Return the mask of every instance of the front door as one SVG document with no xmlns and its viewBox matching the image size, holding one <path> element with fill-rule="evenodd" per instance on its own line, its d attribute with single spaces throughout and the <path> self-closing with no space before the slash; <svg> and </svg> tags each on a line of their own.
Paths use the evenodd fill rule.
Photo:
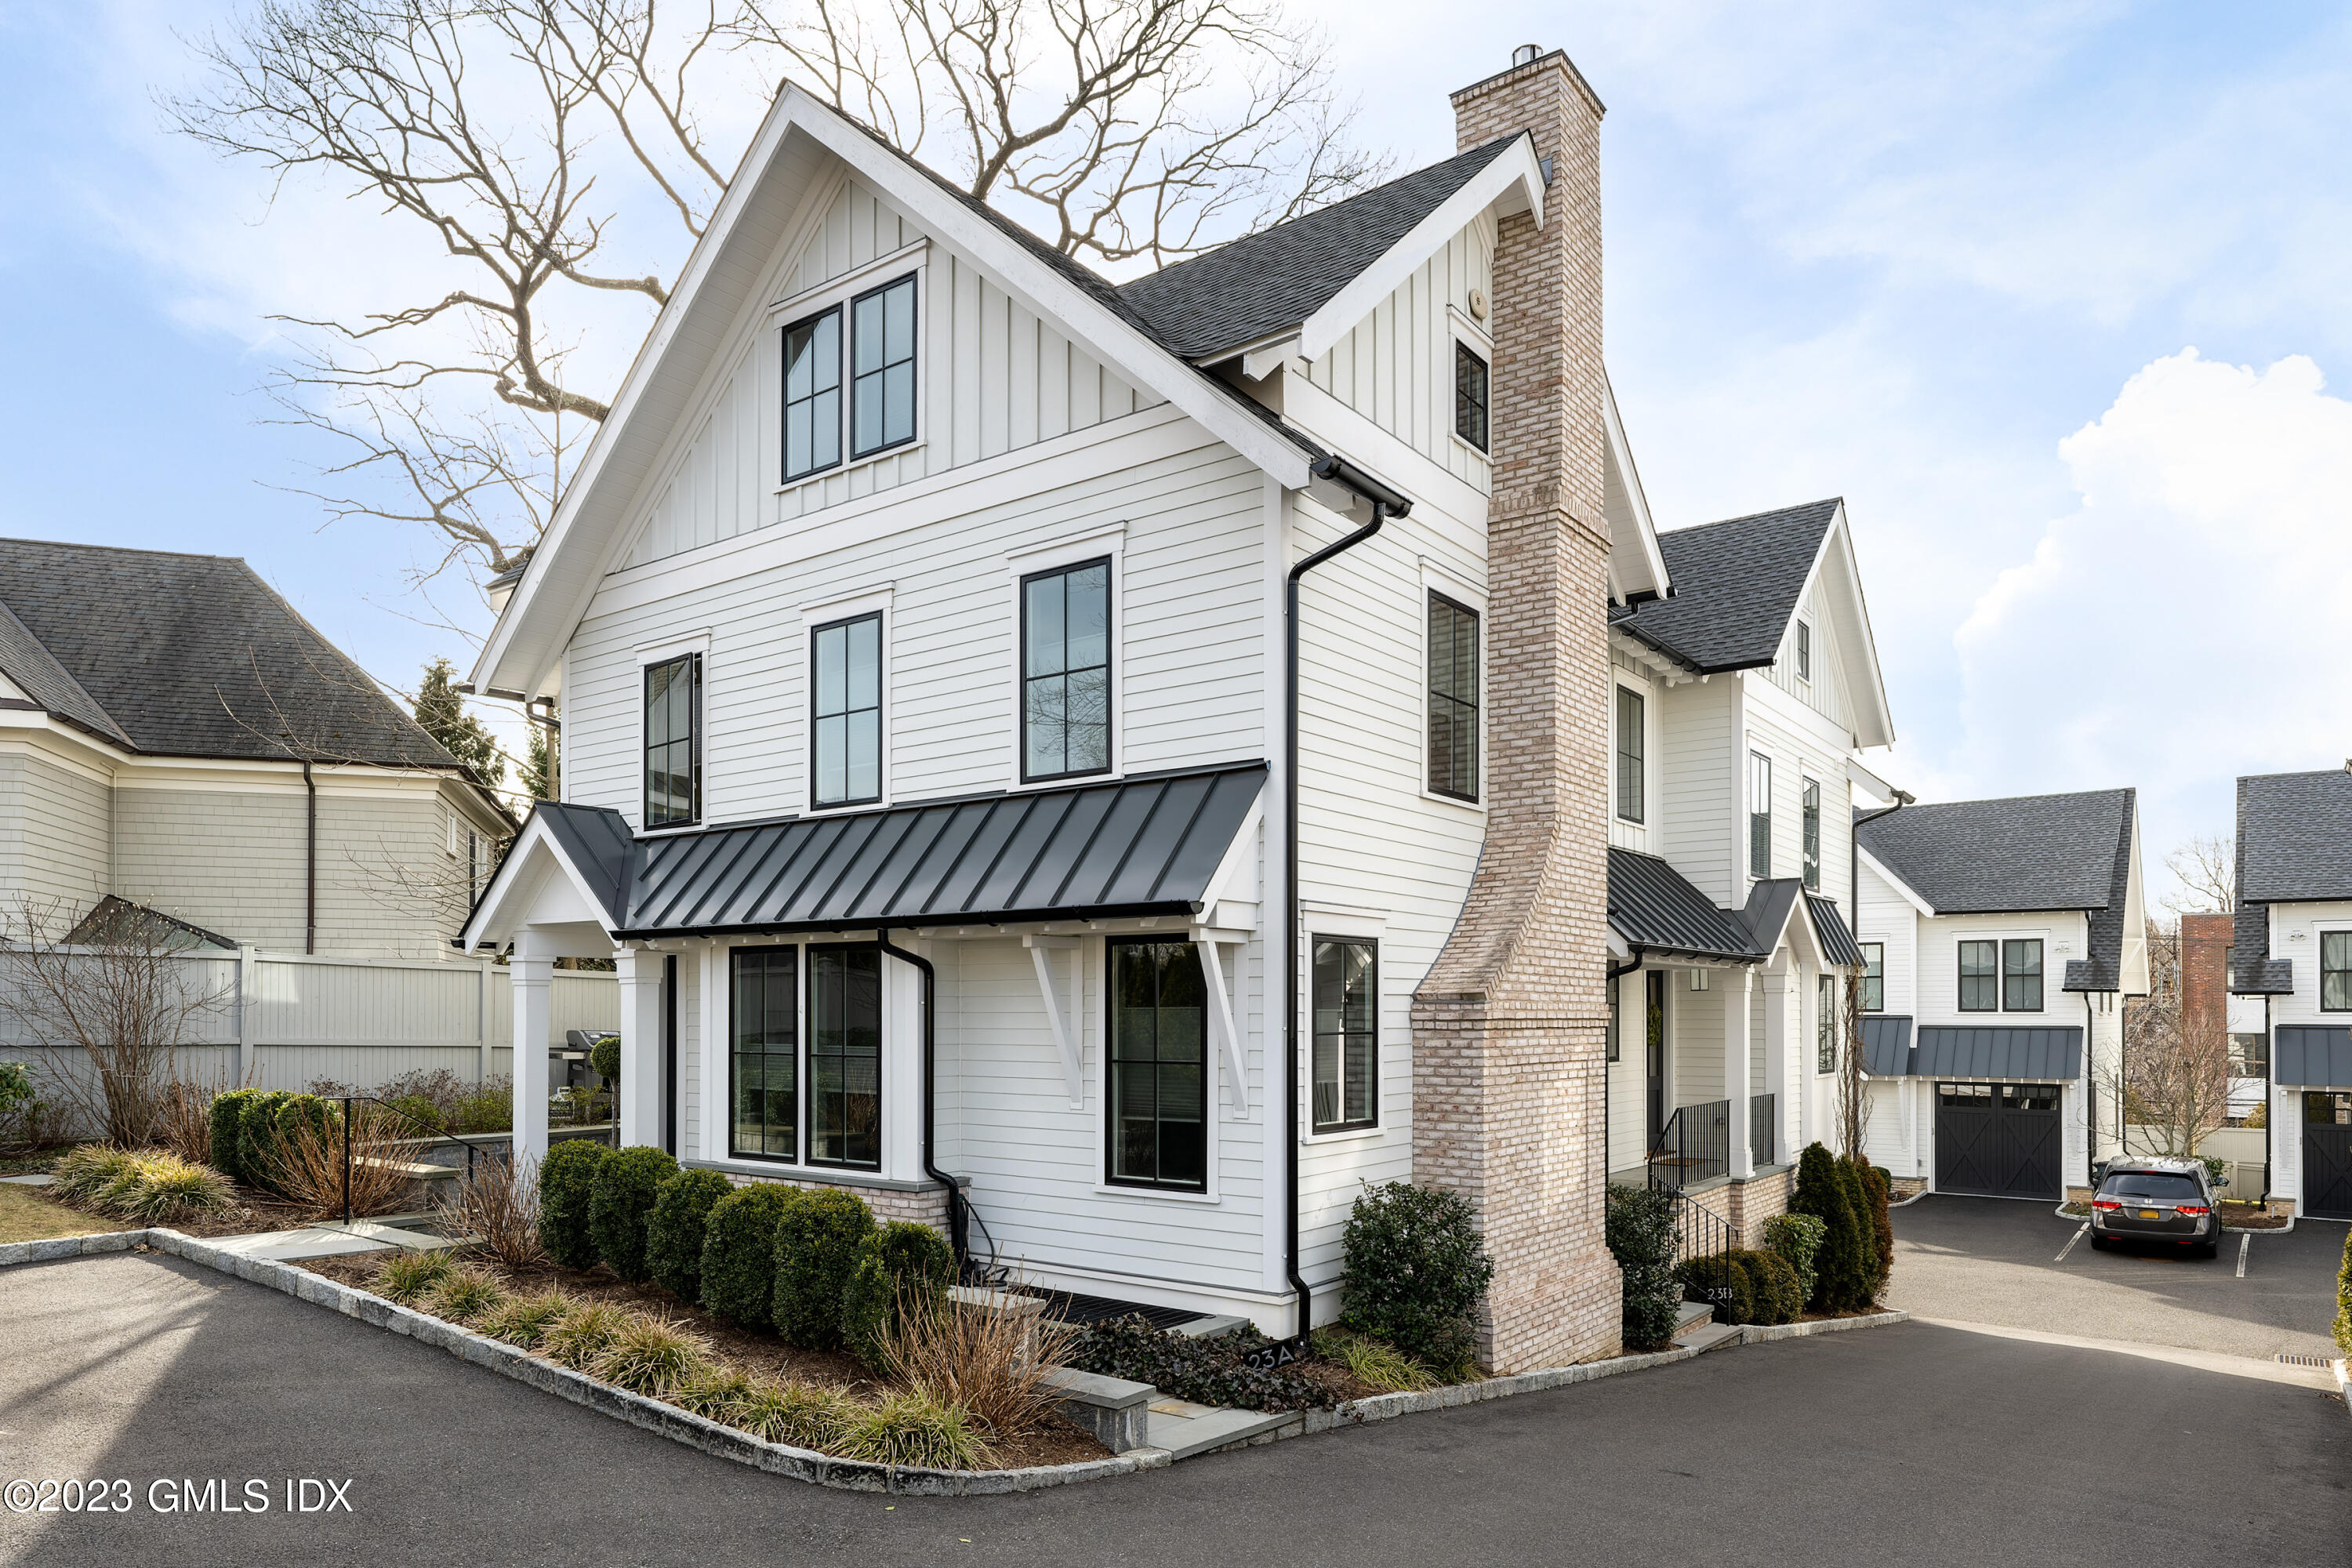
<svg viewBox="0 0 2352 1568">
<path fill-rule="evenodd" d="M 1666 971 L 1646 971 L 1645 1039 L 1646 1098 L 1649 1144 L 1654 1147 L 1664 1128 L 1666 1115 L 1665 1017 Z"/>
<path fill-rule="evenodd" d="M 2305 1104 L 2303 1192 L 2305 1214 L 2315 1217 L 2352 1220 L 2352 1092 L 2307 1092 L 2302 1096 Z"/>
</svg>

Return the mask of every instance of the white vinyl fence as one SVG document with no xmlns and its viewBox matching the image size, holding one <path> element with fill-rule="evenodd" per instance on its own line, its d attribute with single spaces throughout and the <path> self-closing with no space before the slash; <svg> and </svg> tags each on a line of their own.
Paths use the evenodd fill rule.
<svg viewBox="0 0 2352 1568">
<path fill-rule="evenodd" d="M 509 970 L 487 960 L 398 960 L 296 955 L 244 948 L 234 953 L 178 954 L 192 990 L 214 999 L 191 1029 L 192 1038 L 173 1053 L 180 1077 L 200 1083 L 298 1090 L 322 1078 L 368 1089 L 411 1070 L 446 1068 L 467 1082 L 514 1072 Z M 613 973 L 558 971 L 551 982 L 550 1046 L 572 1029 L 612 1031 L 618 1027 L 617 981 Z M 25 1060 L 38 1072 L 88 1073 L 79 1048 L 31 1038 L 15 1019 L 0 1016 L 0 1056 Z"/>
</svg>

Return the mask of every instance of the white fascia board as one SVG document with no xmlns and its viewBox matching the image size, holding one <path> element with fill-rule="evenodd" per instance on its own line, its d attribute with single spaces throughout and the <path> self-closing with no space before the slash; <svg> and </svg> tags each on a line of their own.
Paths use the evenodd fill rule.
<svg viewBox="0 0 2352 1568">
<path fill-rule="evenodd" d="M 1825 534 L 1822 554 L 1825 560 L 1832 541 L 1837 542 L 1845 565 L 1840 590 L 1857 636 L 1840 637 L 1842 647 L 1851 644 L 1848 690 L 1863 693 L 1864 723 L 1857 726 L 1857 740 L 1862 746 L 1890 746 L 1895 738 L 1888 702 L 1844 503 L 1841 500 L 1831 529 Z M 1818 560 L 1814 569 L 1817 575 L 1821 567 Z"/>
<path fill-rule="evenodd" d="M 1856 758 L 1849 754 L 1844 764 L 1848 784 L 1860 787 L 1876 800 L 1892 805 L 1895 797 L 1895 787 L 1866 767 Z"/>
<path fill-rule="evenodd" d="M 1604 366 L 1603 407 L 1606 437 L 1618 466 L 1635 521 L 1638 547 L 1621 572 L 1620 562 L 1626 542 L 1612 539 L 1610 571 L 1620 597 L 1647 591 L 1664 596 L 1670 590 L 1670 579 L 1631 448 Z"/>
<path fill-rule="evenodd" d="M 1516 143 L 1500 154 L 1301 324 L 1299 355 L 1311 362 L 1320 357 L 1412 276 L 1427 258 L 1491 205 L 1507 214 L 1526 210 L 1539 226 L 1543 220 L 1544 179 L 1531 135 L 1522 135 Z"/>
<path fill-rule="evenodd" d="M 460 935 L 461 951 L 469 954 L 487 941 L 503 946 L 516 922 L 510 914 L 520 895 L 532 891 L 550 863 L 564 877 L 609 936 L 613 929 L 600 903 L 540 816 L 533 814 L 494 873 L 490 883 Z"/>
<path fill-rule="evenodd" d="M 1921 916 L 1934 919 L 1937 911 L 1899 876 L 1880 861 L 1866 848 L 1857 845 L 1856 853 L 1860 862 L 1878 876 Z"/>
<path fill-rule="evenodd" d="M 476 662 L 471 679 L 478 689 L 536 691 L 556 662 L 558 650 L 593 598 L 612 539 L 588 537 L 587 513 L 607 535 L 625 525 L 627 508 L 602 495 L 614 450 L 628 439 L 638 403 L 664 363 L 766 171 L 793 130 L 804 134 L 908 212 L 933 237 L 976 258 L 1026 308 L 1066 329 L 1099 360 L 1134 384 L 1155 392 L 1288 489 L 1303 488 L 1311 479 L 1308 453 L 1210 380 L 1095 300 L 868 134 L 797 87 L 787 83 L 752 142 L 634 363 L 562 502 Z M 579 556 L 591 563 L 560 591 L 551 584 L 555 563 Z M 681 352 L 709 353 L 704 345 Z"/>
</svg>

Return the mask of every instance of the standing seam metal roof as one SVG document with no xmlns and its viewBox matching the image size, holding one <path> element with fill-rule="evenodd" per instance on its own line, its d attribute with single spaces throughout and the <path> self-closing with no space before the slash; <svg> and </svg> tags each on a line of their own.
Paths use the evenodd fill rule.
<svg viewBox="0 0 2352 1568">
<path fill-rule="evenodd" d="M 2063 1082 L 2079 1079 L 2082 1067 L 2081 1027 L 2004 1027 L 1922 1026 L 1916 1029 L 1916 1040 L 1906 1047 L 1905 1037 L 1912 1032 L 1912 1019 L 1903 1016 L 1880 1016 L 1864 1020 L 1865 1070 L 1874 1076 Z"/>
<path fill-rule="evenodd" d="M 2287 1086 L 2352 1089 L 2352 1029 L 2340 1026 L 2283 1026 L 2276 1028 L 2272 1081 Z"/>
</svg>

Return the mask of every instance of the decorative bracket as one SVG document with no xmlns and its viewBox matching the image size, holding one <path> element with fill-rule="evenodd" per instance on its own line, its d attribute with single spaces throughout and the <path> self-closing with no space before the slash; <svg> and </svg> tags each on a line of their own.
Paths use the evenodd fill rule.
<svg viewBox="0 0 2352 1568">
<path fill-rule="evenodd" d="M 1069 1016 L 1063 1010 L 1049 953 L 1057 949 L 1073 952 L 1074 986 L 1082 991 L 1082 959 L 1076 955 L 1081 942 L 1078 938 L 1030 935 L 1021 939 L 1031 953 L 1042 1001 L 1064 1072 L 1070 1107 L 1076 1110 L 1084 1108 L 1084 1086 L 1081 1051 Z"/>
</svg>

